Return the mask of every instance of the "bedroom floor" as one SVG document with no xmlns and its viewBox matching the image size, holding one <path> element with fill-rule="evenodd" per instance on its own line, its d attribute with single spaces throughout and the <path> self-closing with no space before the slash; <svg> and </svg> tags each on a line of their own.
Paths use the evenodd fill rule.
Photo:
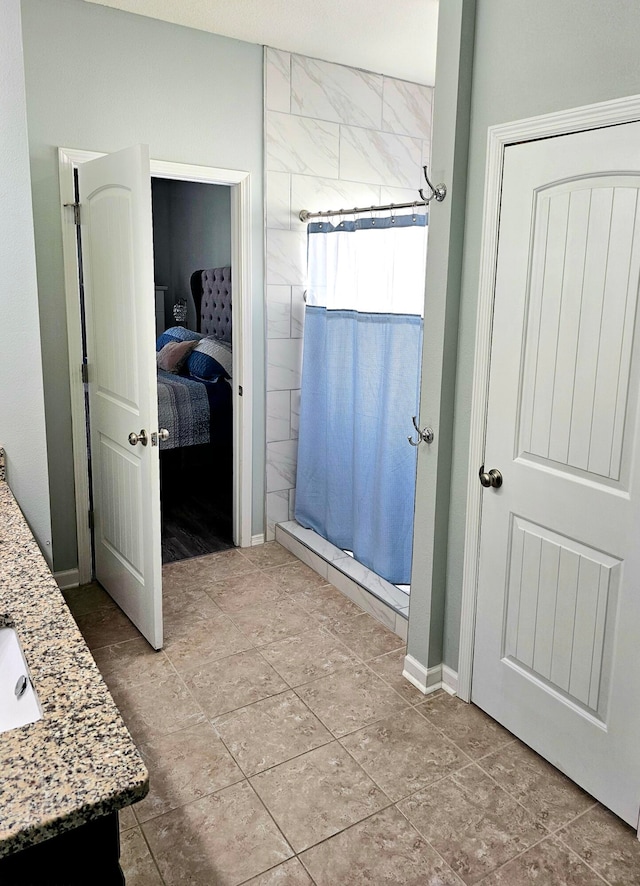
<svg viewBox="0 0 640 886">
<path fill-rule="evenodd" d="M 401 677 L 404 649 L 399 638 L 358 608 L 275 542 L 249 549 L 227 551 L 164 566 L 165 648 L 156 654 L 98 585 L 66 594 L 68 602 L 150 771 L 150 795 L 121 814 L 122 865 L 128 886 L 157 886 L 188 883 L 206 886 L 316 886 L 399 884 L 442 886 L 481 883 L 485 886 L 623 886 L 640 886 L 640 845 L 632 831 L 477 708 L 441 692 L 425 697 Z"/>
<path fill-rule="evenodd" d="M 208 446 L 201 446 L 161 452 L 162 562 L 166 564 L 233 548 L 232 507 L 232 451 L 220 451 Z"/>
</svg>

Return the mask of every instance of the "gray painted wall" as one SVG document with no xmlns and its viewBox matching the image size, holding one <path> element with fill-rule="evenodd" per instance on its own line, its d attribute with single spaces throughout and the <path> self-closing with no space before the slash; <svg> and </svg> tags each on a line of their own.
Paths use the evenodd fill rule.
<svg viewBox="0 0 640 886">
<path fill-rule="evenodd" d="M 636 0 L 608 0 L 604 3 L 563 0 L 478 0 L 473 71 L 468 186 L 458 346 L 457 378 L 454 404 L 454 441 L 448 555 L 444 649 L 444 663 L 457 668 L 468 460 L 468 451 L 474 348 L 476 303 L 479 268 L 487 130 L 488 126 L 573 107 L 640 93 L 640 6 Z M 430 263 L 438 259 L 430 249 Z"/>
<path fill-rule="evenodd" d="M 41 352 L 27 132 L 27 124 L 19 0 L 5 0 L 0 6 L 0 188 L 0 269 L 0 446 L 5 446 L 9 484 L 45 556 L 51 562 L 51 528 Z"/>
<path fill-rule="evenodd" d="M 75 0 L 22 0 L 27 105 L 42 337 L 55 570 L 66 570 L 77 564 L 69 388 L 57 162 L 57 146 L 109 152 L 137 143 L 148 143 L 152 158 L 248 171 L 251 175 L 253 253 L 253 332 L 254 388 L 253 533 L 262 531 L 264 502 L 264 364 L 262 154 L 262 47 Z"/>
<path fill-rule="evenodd" d="M 176 298 L 185 298 L 188 306 L 187 326 L 195 329 L 195 308 L 190 288 L 190 276 L 195 269 L 224 267 L 231 264 L 231 189 L 225 186 L 153 178 L 152 185 L 155 283 L 169 287 L 165 297 L 165 326 L 173 325 L 172 309 Z"/>
</svg>

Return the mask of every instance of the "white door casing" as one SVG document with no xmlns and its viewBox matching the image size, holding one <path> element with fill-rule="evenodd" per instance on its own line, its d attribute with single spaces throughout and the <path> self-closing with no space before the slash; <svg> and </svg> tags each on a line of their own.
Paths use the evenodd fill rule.
<svg viewBox="0 0 640 886">
<path fill-rule="evenodd" d="M 147 146 L 140 145 L 81 164 L 79 168 L 79 183 L 86 321 L 93 490 L 96 577 L 155 649 L 162 647 L 162 607 L 159 466 L 157 388 L 153 353 L 155 328 L 150 166 Z M 131 445 L 128 436 L 145 430 L 148 444 Z"/>
<path fill-rule="evenodd" d="M 635 827 L 640 803 L 640 760 L 634 744 L 640 729 L 640 674 L 635 658 L 640 621 L 640 595 L 634 592 L 640 577 L 640 513 L 638 415 L 640 348 L 636 326 L 640 272 L 640 122 L 511 146 L 505 148 L 484 465 L 502 471 L 504 486 L 483 492 L 472 700 Z"/>
</svg>

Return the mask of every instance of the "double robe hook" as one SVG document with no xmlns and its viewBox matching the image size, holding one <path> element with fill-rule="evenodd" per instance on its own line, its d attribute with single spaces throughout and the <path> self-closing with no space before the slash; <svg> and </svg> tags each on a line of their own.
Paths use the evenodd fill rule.
<svg viewBox="0 0 640 886">
<path fill-rule="evenodd" d="M 419 189 L 419 194 L 422 200 L 426 203 L 435 198 L 436 202 L 441 202 L 445 199 L 447 192 L 447 188 L 445 184 L 441 183 L 435 186 L 431 182 L 428 176 L 427 169 L 428 169 L 427 165 L 423 165 L 423 173 L 428 186 L 431 190 L 431 195 L 426 195 L 423 188 Z"/>
</svg>

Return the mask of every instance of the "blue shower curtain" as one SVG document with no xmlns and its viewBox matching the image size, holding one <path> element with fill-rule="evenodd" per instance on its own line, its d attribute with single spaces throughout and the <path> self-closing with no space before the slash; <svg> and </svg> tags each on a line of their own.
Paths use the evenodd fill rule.
<svg viewBox="0 0 640 886">
<path fill-rule="evenodd" d="M 357 560 L 394 584 L 410 583 L 416 463 L 416 449 L 406 441 L 413 429 L 411 417 L 418 414 L 426 244 L 424 216 L 410 216 L 400 219 L 365 219 L 335 227 L 322 222 L 309 225 L 309 283 L 305 322 L 295 519 L 341 548 L 352 551 Z M 410 244 L 403 228 L 415 230 Z M 393 312 L 399 306 L 416 312 Z M 362 309 L 373 305 L 385 311 Z"/>
</svg>

